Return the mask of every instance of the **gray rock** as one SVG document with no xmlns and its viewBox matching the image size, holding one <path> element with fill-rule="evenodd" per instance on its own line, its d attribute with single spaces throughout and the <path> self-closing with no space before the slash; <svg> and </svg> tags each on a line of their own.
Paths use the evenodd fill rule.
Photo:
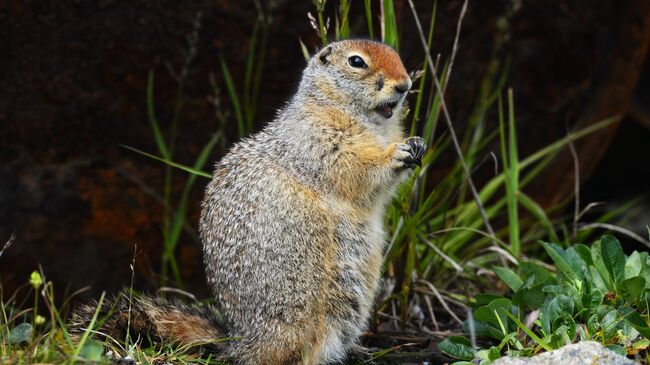
<svg viewBox="0 0 650 365">
<path fill-rule="evenodd" d="M 605 348 L 599 343 L 591 341 L 585 341 L 579 343 L 568 345 L 556 350 L 544 353 L 530 358 L 516 357 L 505 357 L 494 362 L 493 365 L 558 365 L 556 364 L 566 365 L 635 365 L 635 362 L 619 355 Z"/>
</svg>

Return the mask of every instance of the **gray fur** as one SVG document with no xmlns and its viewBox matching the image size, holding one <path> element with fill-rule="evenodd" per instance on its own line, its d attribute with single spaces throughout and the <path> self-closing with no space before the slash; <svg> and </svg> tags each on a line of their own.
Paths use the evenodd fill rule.
<svg viewBox="0 0 650 365">
<path fill-rule="evenodd" d="M 228 343 L 226 352 L 240 364 L 267 363 L 268 354 L 286 349 L 295 352 L 284 362 L 295 363 L 329 363 L 343 360 L 366 326 L 378 288 L 382 252 L 385 245 L 384 218 L 385 206 L 393 196 L 398 183 L 406 177 L 413 157 L 413 149 L 403 141 L 400 122 L 405 94 L 395 93 L 395 85 L 404 83 L 405 79 L 391 80 L 379 70 L 373 75 L 355 74 L 356 70 L 346 69 L 348 52 L 363 41 L 342 41 L 333 43 L 312 58 L 304 71 L 298 91 L 272 122 L 258 133 L 236 144 L 216 166 L 211 183 L 207 186 L 200 222 L 207 278 L 216 298 L 215 302 L 228 336 L 242 338 Z M 351 186 L 358 181 L 368 181 L 353 197 L 338 194 L 343 187 L 335 185 L 332 178 L 360 160 L 350 148 L 356 132 L 333 127 L 329 120 L 332 109 L 338 110 L 369 135 L 370 142 L 386 149 L 397 138 L 401 138 L 389 163 L 360 167 L 350 178 Z M 378 105 L 397 101 L 393 116 L 387 120 L 375 111 Z M 325 330 L 319 326 L 319 318 L 325 318 Z M 363 58 L 373 66 L 368 54 Z"/>
</svg>

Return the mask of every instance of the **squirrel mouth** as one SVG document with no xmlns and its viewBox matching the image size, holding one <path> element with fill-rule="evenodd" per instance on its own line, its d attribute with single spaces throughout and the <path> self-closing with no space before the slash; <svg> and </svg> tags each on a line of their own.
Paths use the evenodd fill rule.
<svg viewBox="0 0 650 365">
<path fill-rule="evenodd" d="M 374 109 L 374 110 L 385 118 L 387 119 L 391 118 L 393 114 L 393 110 L 397 104 L 397 101 L 393 101 L 395 102 L 383 103 L 381 104 Z"/>
</svg>

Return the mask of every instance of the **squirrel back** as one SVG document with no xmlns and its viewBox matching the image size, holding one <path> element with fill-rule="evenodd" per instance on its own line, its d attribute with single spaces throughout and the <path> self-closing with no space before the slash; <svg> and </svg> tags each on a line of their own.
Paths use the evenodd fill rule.
<svg viewBox="0 0 650 365">
<path fill-rule="evenodd" d="M 186 344 L 185 325 L 173 324 L 174 318 L 197 327 L 197 339 L 225 336 L 238 338 L 223 345 L 221 353 L 239 364 L 322 364 L 342 361 L 355 346 L 368 321 L 379 284 L 385 239 L 383 219 L 386 205 L 394 195 L 396 189 L 422 157 L 426 147 L 419 137 L 404 139 L 401 122 L 407 111 L 403 106 L 411 81 L 396 52 L 385 44 L 364 40 L 345 40 L 329 44 L 312 57 L 305 69 L 297 92 L 272 122 L 256 134 L 234 145 L 228 154 L 216 165 L 212 180 L 206 189 L 199 225 L 207 279 L 215 297 L 214 308 L 207 307 L 208 314 L 195 309 L 147 299 L 138 303 L 139 313 L 153 324 L 146 327 L 162 337 Z"/>
</svg>

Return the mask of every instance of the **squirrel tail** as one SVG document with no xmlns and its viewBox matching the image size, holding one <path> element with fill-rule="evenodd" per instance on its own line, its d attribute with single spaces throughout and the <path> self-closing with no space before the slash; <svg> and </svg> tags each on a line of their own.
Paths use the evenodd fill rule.
<svg viewBox="0 0 650 365">
<path fill-rule="evenodd" d="M 91 330 L 102 339 L 112 338 L 119 341 L 130 337 L 131 341 L 136 342 L 140 341 L 149 344 L 172 343 L 180 345 L 200 346 L 211 352 L 219 352 L 223 349 L 225 332 L 223 325 L 215 308 L 208 305 L 188 305 L 178 300 L 141 295 L 125 290 L 102 302 L 101 308 L 97 309 L 99 303 L 95 300 L 79 307 L 74 311 L 68 329 L 73 338 L 78 338 L 87 330 Z M 89 328 L 92 319 L 96 312 L 98 313 L 94 328 Z"/>
</svg>

